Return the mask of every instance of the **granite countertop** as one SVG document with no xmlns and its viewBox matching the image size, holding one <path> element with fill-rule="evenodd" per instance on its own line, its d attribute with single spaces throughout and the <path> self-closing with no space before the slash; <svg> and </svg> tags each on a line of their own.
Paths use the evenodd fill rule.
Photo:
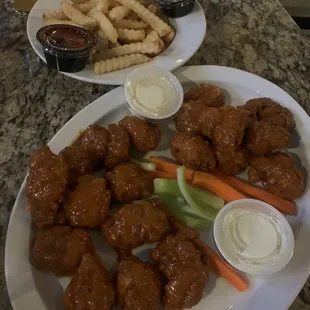
<svg viewBox="0 0 310 310">
<path fill-rule="evenodd" d="M 26 21 L 18 17 L 12 10 L 10 0 L 0 0 L 0 70 L 1 74 L 0 89 L 0 166 L 1 170 L 0 191 L 0 309 L 6 310 L 12 309 L 6 291 L 4 272 L 4 249 L 6 230 L 10 213 L 19 188 L 26 174 L 27 161 L 31 152 L 46 142 L 76 113 L 95 99 L 113 88 L 109 86 L 101 86 L 84 83 L 68 78 L 57 72 L 49 71 L 38 59 L 28 43 L 26 33 Z M 259 75 L 273 82 L 281 87 L 296 99 L 309 114 L 310 112 L 310 57 L 309 53 L 310 45 L 299 28 L 277 0 L 201 0 L 207 18 L 208 28 L 206 37 L 200 49 L 188 63 L 190 65 L 221 65 L 239 68 Z M 310 279 L 305 286 L 291 307 L 290 310 L 310 309 Z"/>
</svg>

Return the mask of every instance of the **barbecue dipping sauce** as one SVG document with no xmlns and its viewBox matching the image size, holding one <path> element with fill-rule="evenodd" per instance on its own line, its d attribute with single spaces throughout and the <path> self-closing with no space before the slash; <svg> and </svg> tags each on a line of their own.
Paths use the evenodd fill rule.
<svg viewBox="0 0 310 310">
<path fill-rule="evenodd" d="M 51 68 L 66 72 L 74 72 L 81 71 L 86 65 L 90 55 L 96 43 L 95 37 L 88 31 L 80 27 L 69 25 L 61 25 L 51 25 L 41 28 L 37 33 L 37 39 L 42 45 L 47 64 Z"/>
</svg>

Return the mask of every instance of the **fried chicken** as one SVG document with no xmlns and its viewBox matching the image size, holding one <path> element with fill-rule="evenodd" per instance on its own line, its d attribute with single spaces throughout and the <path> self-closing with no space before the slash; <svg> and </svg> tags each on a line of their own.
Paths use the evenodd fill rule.
<svg viewBox="0 0 310 310">
<path fill-rule="evenodd" d="M 129 250 L 142 245 L 145 243 L 150 243 L 159 241 L 169 232 L 170 228 L 166 213 L 155 207 L 149 202 L 146 201 L 139 204 L 131 204 L 125 205 L 103 223 L 102 228 L 103 233 L 109 245 L 116 249 L 125 250 Z"/>
<path fill-rule="evenodd" d="M 184 229 L 175 235 L 168 235 L 163 240 L 158 243 L 151 253 L 151 257 L 155 264 L 163 275 L 165 276 L 168 282 L 165 288 L 165 295 L 164 297 L 165 309 L 170 310 L 180 310 L 186 308 L 190 308 L 199 303 L 202 297 L 204 289 L 208 281 L 208 268 L 202 263 L 201 254 L 195 247 L 192 240 L 198 237 L 197 232 L 191 229 Z"/>
<path fill-rule="evenodd" d="M 204 83 L 202 83 L 192 88 L 187 92 L 184 95 L 184 101 L 198 101 L 202 102 L 205 106 L 210 107 L 218 107 L 223 106 L 225 102 L 225 98 L 223 90 L 219 87 Z"/>
<path fill-rule="evenodd" d="M 179 132 L 171 139 L 170 145 L 171 153 L 178 163 L 190 168 L 197 170 L 208 171 L 214 169 L 216 165 L 216 162 L 213 148 L 208 143 L 203 137 L 199 136 L 192 136 L 188 134 Z"/>
<path fill-rule="evenodd" d="M 213 128 L 217 125 L 220 120 L 221 114 L 217 108 L 209 108 L 205 106 L 202 102 L 198 101 L 187 101 L 189 102 L 184 102 L 181 108 L 178 112 L 176 116 L 176 127 L 177 131 L 186 133 L 194 135 L 201 134 L 210 138 L 212 137 Z"/>
<path fill-rule="evenodd" d="M 281 152 L 277 152 L 272 154 L 253 158 L 248 173 L 248 178 L 250 182 L 255 183 L 261 181 L 265 189 L 274 194 L 289 200 L 293 200 L 299 198 L 304 193 L 305 187 L 304 177 L 300 171 L 295 167 L 292 159 L 287 155 Z"/>
<path fill-rule="evenodd" d="M 75 186 L 78 178 L 87 174 L 91 174 L 93 169 L 92 164 L 91 158 L 85 148 L 79 144 L 75 145 L 69 146 L 62 150 L 60 154 L 64 159 L 69 169 L 68 174 L 68 186 Z"/>
<path fill-rule="evenodd" d="M 99 125 L 95 124 L 88 126 L 87 128 L 81 136 L 80 138 L 80 142 L 85 149 L 92 158 L 93 160 L 98 161 L 102 161 L 105 159 L 107 152 L 107 148 L 109 140 L 109 134 L 107 129 Z"/>
<path fill-rule="evenodd" d="M 41 270 L 51 271 L 52 272 L 59 276 L 69 275 L 72 272 L 78 267 L 84 254 L 89 252 L 93 254 L 94 250 L 89 234 L 84 229 L 77 229 L 67 226 L 56 226 L 52 227 L 39 229 L 36 234 L 30 252 L 30 260 L 33 266 Z"/>
<path fill-rule="evenodd" d="M 29 163 L 29 173 L 26 186 L 27 194 L 27 206 L 31 214 L 32 219 L 36 226 L 39 228 L 46 226 L 55 224 L 59 205 L 63 200 L 68 179 L 68 168 L 62 156 L 53 154 L 47 145 L 40 148 L 32 154 Z"/>
<path fill-rule="evenodd" d="M 263 155 L 276 150 L 282 149 L 288 146 L 290 137 L 289 131 L 284 127 L 272 124 L 272 123 L 261 121 L 259 122 L 255 122 L 253 126 L 249 128 L 246 139 L 247 148 L 251 151 L 256 154 Z"/>
<path fill-rule="evenodd" d="M 212 140 L 217 150 L 226 151 L 233 150 L 237 147 L 241 145 L 243 140 L 245 130 L 247 126 L 246 118 L 236 108 L 231 106 L 226 106 L 228 107 L 223 107 L 218 110 L 221 112 L 221 119 L 219 123 L 214 127 L 212 134 Z"/>
<path fill-rule="evenodd" d="M 248 167 L 249 157 L 248 150 L 244 148 L 238 147 L 235 150 L 223 151 L 215 149 L 215 153 L 217 161 L 217 169 L 229 175 L 236 175 L 240 173 L 245 169 Z"/>
<path fill-rule="evenodd" d="M 160 274 L 152 264 L 140 261 L 137 257 L 131 256 L 122 259 L 118 266 L 116 280 L 116 288 L 118 303 L 126 310 L 159 310 L 161 307 L 161 303 L 163 291 L 163 286 L 160 278 Z"/>
<path fill-rule="evenodd" d="M 121 163 L 129 160 L 130 154 L 130 139 L 128 133 L 121 127 L 115 124 L 108 125 L 109 139 L 107 150 L 107 154 L 105 160 L 105 167 L 111 170 L 115 166 Z"/>
<path fill-rule="evenodd" d="M 146 121 L 134 116 L 125 116 L 118 124 L 127 131 L 130 137 L 133 144 L 139 151 L 146 152 L 156 149 L 160 142 L 161 138 L 161 133 L 157 126 L 147 123 Z"/>
<path fill-rule="evenodd" d="M 116 201 L 120 203 L 127 203 L 132 202 L 136 200 L 147 198 L 153 194 L 153 181 L 147 172 L 143 170 L 134 164 L 130 163 L 123 163 L 116 166 L 110 171 L 106 173 L 105 177 L 107 181 L 107 187 L 111 190 L 112 194 L 112 198 Z"/>
<path fill-rule="evenodd" d="M 294 119 L 292 114 L 287 108 L 283 107 L 278 103 L 269 98 L 255 98 L 247 101 L 245 105 L 239 106 L 237 107 L 239 111 L 251 118 L 255 120 L 262 121 L 266 122 L 273 125 L 280 126 L 284 127 L 289 130 L 295 127 Z"/>
<path fill-rule="evenodd" d="M 66 216 L 71 226 L 92 228 L 100 226 L 108 213 L 110 204 L 111 196 L 110 191 L 106 189 L 106 182 L 104 178 L 97 177 L 90 175 L 86 175 L 86 176 L 79 178 L 77 186 L 73 192 L 69 193 L 68 198 L 64 206 Z"/>
<path fill-rule="evenodd" d="M 100 262 L 98 257 L 94 255 L 85 254 L 75 276 L 73 277 L 64 294 L 64 306 L 66 310 L 107 310 L 111 309 L 115 296 L 115 292 L 111 280 L 104 267 Z"/>
</svg>

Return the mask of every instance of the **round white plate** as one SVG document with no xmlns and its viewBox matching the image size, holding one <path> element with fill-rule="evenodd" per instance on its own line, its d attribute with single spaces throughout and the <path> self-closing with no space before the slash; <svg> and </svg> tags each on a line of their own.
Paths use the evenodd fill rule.
<svg viewBox="0 0 310 310">
<path fill-rule="evenodd" d="M 176 29 L 176 35 L 170 46 L 162 53 L 146 64 L 165 68 L 170 71 L 180 67 L 194 55 L 200 46 L 205 36 L 206 30 L 206 22 L 204 13 L 199 3 L 196 2 L 192 12 L 186 16 L 174 19 L 170 18 L 169 20 L 171 25 Z M 27 35 L 32 47 L 40 58 L 45 62 L 45 57 L 42 48 L 36 38 L 36 33 L 43 25 L 43 21 L 42 14 L 49 10 L 54 10 L 60 7 L 60 0 L 38 0 L 32 9 L 28 17 L 27 24 Z M 128 74 L 141 65 L 139 65 L 109 73 L 101 75 L 95 75 L 94 70 L 94 65 L 87 65 L 85 69 L 76 73 L 62 73 L 72 78 L 87 82 L 99 84 L 119 85 L 123 84 Z"/>
<path fill-rule="evenodd" d="M 291 261 L 285 269 L 271 276 L 250 278 L 250 288 L 242 294 L 222 279 L 216 278 L 212 273 L 203 298 L 194 309 L 224 310 L 228 309 L 249 310 L 260 310 L 264 309 L 283 310 L 288 308 L 302 287 L 309 274 L 310 268 L 310 252 L 308 246 L 310 231 L 310 191 L 308 182 L 305 193 L 302 198 L 297 201 L 298 209 L 298 216 L 288 217 L 293 229 L 296 241 L 296 247 L 294 255 Z M 30 237 L 32 233 L 31 219 L 26 209 L 25 194 L 25 182 L 24 182 L 14 205 L 8 229 L 5 253 L 5 269 L 8 291 L 14 310 L 30 309 L 35 310 L 58 310 L 63 309 L 62 302 L 63 291 L 69 280 L 65 278 L 59 279 L 53 275 L 40 272 L 31 267 L 28 258 Z M 308 116 L 295 100 L 277 86 L 257 76 L 238 70 L 224 67 L 212 66 L 201 66 L 197 67 L 185 67 L 178 70 L 176 74 L 186 90 L 197 83 L 206 82 L 219 86 L 226 90 L 226 98 L 227 104 L 238 105 L 251 98 L 266 96 L 270 97 L 291 110 L 295 116 L 297 133 L 293 134 L 294 138 L 289 151 L 299 156 L 303 169 L 310 171 L 310 122 Z M 57 153 L 70 144 L 80 130 L 95 122 L 104 125 L 118 121 L 124 116 L 129 114 L 124 102 L 123 88 L 119 87 L 99 98 L 82 110 L 61 129 L 49 143 L 52 150 Z M 115 267 L 116 257 L 115 252 L 106 245 L 100 233 L 96 232 L 92 235 L 96 247 L 107 269 L 112 272 Z M 162 132 L 163 138 L 156 154 L 169 154 L 168 147 L 169 138 L 173 135 L 171 125 L 161 124 L 160 128 Z M 135 252 L 141 257 L 147 257 L 146 249 L 139 249 Z M 204 233 L 201 238 L 211 245 L 209 233 Z"/>
</svg>

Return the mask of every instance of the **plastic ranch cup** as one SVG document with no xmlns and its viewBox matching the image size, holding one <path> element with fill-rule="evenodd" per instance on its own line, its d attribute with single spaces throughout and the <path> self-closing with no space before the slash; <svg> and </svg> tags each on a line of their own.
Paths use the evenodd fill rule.
<svg viewBox="0 0 310 310">
<path fill-rule="evenodd" d="M 241 199 L 227 204 L 220 210 L 215 219 L 213 227 L 213 238 L 218 251 L 223 258 L 234 268 L 245 273 L 255 275 L 268 275 L 279 271 L 285 267 L 289 262 L 294 252 L 294 236 L 290 225 L 284 216 L 280 212 L 270 205 L 261 201 L 252 199 Z"/>
<path fill-rule="evenodd" d="M 126 105 L 130 112 L 134 115 L 144 119 L 149 122 L 154 123 L 160 123 L 169 121 L 174 117 L 180 108 L 183 102 L 183 89 L 179 81 L 172 73 L 165 69 L 153 66 L 144 66 L 133 71 L 126 79 L 124 85 L 124 93 L 126 100 Z"/>
<path fill-rule="evenodd" d="M 59 25 L 51 25 L 41 28 L 37 33 L 37 39 L 42 46 L 46 60 L 48 66 L 59 71 L 68 72 L 77 72 L 84 69 L 90 56 L 93 52 L 96 43 L 96 39 L 90 32 L 83 28 L 75 26 L 58 24 Z"/>
</svg>

